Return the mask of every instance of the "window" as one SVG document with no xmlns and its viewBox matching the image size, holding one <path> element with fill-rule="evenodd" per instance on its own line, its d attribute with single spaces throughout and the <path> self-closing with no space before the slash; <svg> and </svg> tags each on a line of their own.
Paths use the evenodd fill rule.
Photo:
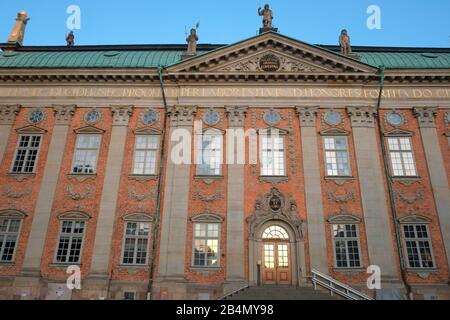
<svg viewBox="0 0 450 320">
<path fill-rule="evenodd" d="M 125 291 L 123 294 L 124 300 L 135 300 L 136 292 L 130 291 Z"/>
<path fill-rule="evenodd" d="M 33 173 L 35 169 L 36 163 L 37 158 L 42 137 L 41 135 L 20 135 L 12 168 L 12 173 Z"/>
<path fill-rule="evenodd" d="M 284 137 L 276 134 L 270 134 L 268 135 L 264 134 L 260 136 L 261 150 L 261 176 L 285 176 L 285 168 L 284 143 Z"/>
<path fill-rule="evenodd" d="M 149 244 L 150 227 L 150 223 L 146 222 L 126 222 L 125 229 L 125 234 L 123 254 L 123 258 L 122 260 L 123 264 L 144 265 L 147 263 L 148 250 Z"/>
<path fill-rule="evenodd" d="M 96 171 L 97 157 L 100 144 L 100 140 L 101 136 L 97 134 L 79 134 L 77 138 L 74 160 L 73 169 L 73 173 L 88 174 L 94 174 Z M 114 143 L 113 141 L 110 143 Z"/>
<path fill-rule="evenodd" d="M 152 175 L 156 174 L 157 157 L 157 153 L 159 140 L 159 136 L 155 135 L 137 135 L 136 138 L 134 160 L 133 170 L 133 174 L 138 175 Z"/>
<path fill-rule="evenodd" d="M 359 248 L 358 229 L 356 224 L 335 224 L 332 226 L 333 230 L 333 234 L 335 254 L 335 266 L 338 268 L 356 268 L 361 267 Z"/>
<path fill-rule="evenodd" d="M 428 227 L 424 224 L 404 224 L 403 227 L 405 246 L 406 251 L 408 260 L 408 266 L 411 268 L 433 268 L 434 266 L 433 258 L 431 241 L 429 237 Z"/>
<path fill-rule="evenodd" d="M 219 237 L 220 223 L 194 223 L 194 244 L 193 265 L 197 267 L 219 267 Z"/>
<path fill-rule="evenodd" d="M 21 222 L 21 219 L 1 218 L 0 216 L 0 262 L 12 262 L 14 259 L 14 255 L 18 239 Z"/>
<path fill-rule="evenodd" d="M 62 220 L 61 223 L 60 236 L 57 249 L 56 260 L 57 263 L 79 263 L 81 258 L 81 252 L 82 248 L 83 238 L 85 227 L 85 221 L 67 220 Z"/>
<path fill-rule="evenodd" d="M 350 174 L 348 155 L 348 147 L 347 138 L 343 136 L 338 136 L 334 137 L 324 137 L 325 158 L 326 162 L 326 176 L 349 176 Z"/>
<path fill-rule="evenodd" d="M 208 176 L 219 175 L 221 174 L 222 154 L 222 134 L 218 132 L 212 131 L 208 131 L 198 137 L 198 141 L 197 164 L 197 175 L 204 175 Z"/>
<path fill-rule="evenodd" d="M 388 139 L 388 144 L 393 174 L 395 176 L 416 176 L 417 174 L 416 170 L 412 151 L 411 140 L 409 137 L 393 137 Z"/>
</svg>

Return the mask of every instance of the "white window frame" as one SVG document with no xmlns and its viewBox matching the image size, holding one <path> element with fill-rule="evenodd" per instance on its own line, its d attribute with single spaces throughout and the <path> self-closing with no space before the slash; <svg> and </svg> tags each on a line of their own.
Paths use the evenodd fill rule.
<svg viewBox="0 0 450 320">
<path fill-rule="evenodd" d="M 13 159 L 12 160 L 11 166 L 10 168 L 10 172 L 14 174 L 34 174 L 36 171 L 36 169 L 39 159 L 40 152 L 43 141 L 43 134 L 27 133 L 21 133 L 23 134 L 19 134 Z M 35 162 L 34 160 L 33 170 L 30 172 L 26 172 L 24 171 L 25 165 L 23 165 L 20 171 L 14 171 L 14 168 L 16 160 L 17 155 L 19 151 L 19 147 L 22 150 L 26 150 L 26 157 L 28 157 L 30 151 L 33 150 L 37 150 L 36 157 Z M 26 136 L 30 136 L 30 142 L 33 137 L 40 137 L 39 145 L 40 146 L 36 148 L 34 147 L 20 147 L 21 138 Z"/>
<path fill-rule="evenodd" d="M 222 174 L 223 166 L 223 133 L 216 129 L 208 129 L 201 134 L 203 135 L 198 135 L 197 146 L 196 176 L 219 176 Z M 213 137 L 219 139 L 218 144 L 220 146 L 220 150 L 212 149 L 214 148 L 209 148 L 209 153 L 214 155 L 214 157 L 209 157 L 208 160 L 215 159 L 215 162 L 219 161 L 218 166 L 219 164 L 218 172 L 210 173 L 212 172 L 202 172 L 201 166 L 203 163 L 204 156 L 203 141 L 204 137 Z M 206 164 L 209 165 L 209 163 Z"/>
<path fill-rule="evenodd" d="M 352 173 L 351 168 L 349 152 L 349 148 L 348 137 L 343 135 L 326 135 L 322 137 L 322 138 L 324 154 L 325 168 L 325 176 L 328 177 L 351 177 Z M 336 166 L 339 166 L 340 162 L 338 160 L 337 154 L 340 153 L 345 152 L 346 157 L 347 161 L 347 167 L 348 173 L 344 174 L 340 174 L 339 169 L 338 167 L 337 169 L 338 173 L 335 175 L 336 174 L 331 174 L 328 172 L 328 168 L 329 160 L 328 162 L 327 152 L 333 152 L 335 156 L 336 160 Z M 346 149 L 327 149 L 326 144 L 326 139 L 334 139 L 335 142 L 337 138 L 338 139 L 344 139 L 346 143 Z M 336 141 L 334 144 L 336 145 Z"/>
<path fill-rule="evenodd" d="M 285 135 L 284 131 L 279 130 L 277 134 L 272 134 L 273 131 L 269 129 L 270 130 L 261 130 L 259 137 L 259 148 L 260 170 L 260 177 L 283 177 L 287 176 L 286 150 Z M 265 168 L 263 161 L 263 139 L 268 138 L 271 142 L 272 147 L 274 140 L 275 136 L 281 139 L 282 147 L 283 147 L 282 151 L 282 155 L 283 165 L 281 174 L 268 174 L 270 172 L 264 172 Z M 275 169 L 274 162 L 273 163 L 274 157 L 274 152 L 280 152 L 280 149 L 276 150 L 271 149 L 267 149 L 271 151 L 270 152 L 272 161 L 272 167 L 269 169 L 274 173 Z"/>
<path fill-rule="evenodd" d="M 5 240 L 8 235 L 16 235 L 16 237 L 14 249 L 13 254 L 11 260 L 3 260 L 3 256 L 5 247 L 5 242 L 0 248 L 0 264 L 13 264 L 15 261 L 17 251 L 20 240 L 23 223 L 23 221 L 26 216 L 26 215 L 20 212 L 13 212 L 13 214 L 7 211 L 8 212 L 0 214 L 0 219 L 10 220 L 9 221 L 7 231 L 3 232 L 0 232 L 0 235 L 4 236 Z M 18 231 L 13 233 L 8 231 L 10 224 L 11 219 L 12 220 L 18 220 L 19 222 L 19 226 Z"/>
<path fill-rule="evenodd" d="M 386 138 L 386 142 L 389 155 L 390 161 L 391 172 L 393 177 L 417 177 L 418 175 L 417 167 L 414 152 L 412 137 L 410 136 L 389 136 Z M 404 154 L 411 154 L 412 164 L 414 166 L 414 170 L 415 174 L 413 175 L 406 175 L 405 161 Z M 392 156 L 394 152 L 400 154 L 400 162 L 402 174 L 396 174 L 396 170 L 400 170 L 394 168 L 394 161 L 393 163 L 394 158 Z M 400 139 L 408 139 L 410 147 L 410 150 L 402 150 L 401 146 Z M 396 140 L 400 150 L 391 150 L 390 141 L 391 139 Z"/>
<path fill-rule="evenodd" d="M 126 266 L 144 266 L 148 265 L 150 252 L 150 246 L 152 230 L 152 226 L 151 221 L 137 220 L 126 220 L 124 223 L 124 227 L 122 243 L 121 265 Z M 147 236 L 137 235 L 126 235 L 128 223 L 138 223 L 136 224 L 144 223 L 148 224 L 149 228 L 149 233 Z M 147 239 L 146 257 L 144 263 L 136 263 L 137 255 L 137 241 L 140 239 Z M 136 240 L 134 247 L 133 254 L 133 263 L 128 263 L 124 262 L 125 252 L 125 246 L 127 238 L 131 238 Z M 139 231 L 139 225 L 138 228 Z"/>
<path fill-rule="evenodd" d="M 192 247 L 191 264 L 192 268 L 199 269 L 221 269 L 221 243 L 222 225 L 223 219 L 219 216 L 211 214 L 200 214 L 192 219 Z M 206 265 L 195 265 L 195 240 L 203 240 L 207 241 L 209 239 L 217 240 L 218 245 L 216 257 L 217 257 L 217 262 L 216 266 L 210 266 L 207 264 L 208 260 L 207 253 L 205 259 Z M 218 224 L 218 234 L 217 238 L 210 238 L 207 233 L 208 233 L 208 226 L 205 231 L 207 232 L 205 237 L 196 237 L 195 230 L 195 224 Z"/>
<path fill-rule="evenodd" d="M 74 219 L 66 218 L 62 217 L 59 221 L 59 231 L 54 258 L 54 264 L 71 265 L 81 265 L 84 250 L 85 240 L 87 228 L 87 219 L 81 218 L 83 219 Z M 81 242 L 79 258 L 77 262 L 68 262 L 69 254 L 72 242 L 72 238 L 76 236 L 79 237 L 79 234 L 73 234 L 75 233 L 67 234 L 63 234 L 70 236 L 70 239 L 68 249 L 68 253 L 65 257 L 65 261 L 58 261 L 58 252 L 61 239 L 63 235 L 62 233 L 63 223 L 69 221 L 73 223 L 80 222 L 84 222 L 83 232 L 81 236 Z"/>
<path fill-rule="evenodd" d="M 404 248 L 403 248 L 408 268 L 410 269 L 414 269 L 418 270 L 423 269 L 436 269 L 436 264 L 433 246 L 428 223 L 426 222 L 404 222 L 400 224 L 402 230 L 403 242 Z M 420 252 L 419 242 L 424 241 L 428 242 L 430 251 L 432 265 L 434 266 L 430 267 L 424 267 L 423 265 L 422 256 Z M 414 242 L 418 251 L 418 255 L 420 267 L 411 266 L 409 258 L 407 246 L 407 242 Z M 427 234 L 427 238 L 418 238 L 416 226 L 424 226 L 426 230 Z M 405 231 L 405 226 L 412 226 L 414 229 L 414 238 L 406 238 Z"/>
<path fill-rule="evenodd" d="M 334 268 L 339 269 L 361 269 L 363 266 L 363 259 L 361 249 L 360 239 L 359 220 L 355 219 L 354 220 L 352 216 L 352 220 L 334 221 L 330 221 L 331 225 L 331 237 L 333 245 L 333 254 Z M 345 234 L 345 237 L 340 238 L 336 238 L 334 234 L 334 226 L 337 225 L 354 225 L 356 230 L 356 237 L 347 237 L 347 234 Z M 338 266 L 337 262 L 336 247 L 336 241 L 345 241 L 346 256 L 346 260 L 347 266 Z M 359 266 L 350 266 L 350 260 L 348 246 L 348 241 L 355 241 L 356 239 L 359 258 Z M 340 218 L 334 218 L 337 220 Z"/>
<path fill-rule="evenodd" d="M 134 154 L 133 152 L 132 172 L 131 174 L 135 176 L 153 176 L 158 174 L 159 158 L 158 156 L 160 148 L 160 136 L 156 134 L 136 134 L 135 137 Z M 137 151 L 143 151 L 145 152 L 150 151 L 154 151 L 155 153 L 155 167 L 154 172 L 150 173 L 146 173 L 145 170 L 145 163 L 148 161 L 146 153 L 144 156 L 144 166 L 143 173 L 137 173 L 135 172 L 136 168 L 135 169 L 136 161 L 136 155 Z M 141 137 L 148 137 L 155 138 L 157 143 L 156 149 L 147 148 L 145 149 L 138 149 L 138 144 L 137 146 L 138 138 Z"/>
<path fill-rule="evenodd" d="M 98 166 L 98 162 L 99 154 L 102 142 L 102 135 L 98 133 L 78 133 L 76 138 L 72 164 L 71 169 L 71 174 L 78 175 L 95 175 L 97 172 Z M 76 157 L 78 149 L 79 150 L 96 150 L 95 157 L 96 157 L 95 161 L 95 165 L 94 169 L 92 173 L 80 172 L 75 172 Z M 96 149 L 92 148 L 78 148 L 78 142 L 81 136 L 97 136 L 99 139 L 98 147 Z M 115 143 L 112 140 L 111 143 Z"/>
</svg>

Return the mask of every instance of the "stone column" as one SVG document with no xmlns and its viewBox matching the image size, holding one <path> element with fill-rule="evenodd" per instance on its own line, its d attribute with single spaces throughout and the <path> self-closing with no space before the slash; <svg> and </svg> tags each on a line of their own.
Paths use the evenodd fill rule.
<svg viewBox="0 0 450 320">
<path fill-rule="evenodd" d="M 450 191 L 442 152 L 439 141 L 438 134 L 436 128 L 435 117 L 437 113 L 437 107 L 418 107 L 414 109 L 414 113 L 418 120 L 419 125 L 426 158 L 432 188 L 442 234 L 448 264 L 450 264 Z"/>
<path fill-rule="evenodd" d="M 55 121 L 43 176 L 37 201 L 30 234 L 25 255 L 23 267 L 23 273 L 32 275 L 38 274 L 45 243 L 56 188 L 58 180 L 68 132 L 70 121 L 75 111 L 76 105 L 59 105 L 54 107 Z"/>
<path fill-rule="evenodd" d="M 382 281 L 398 280 L 397 265 L 394 253 L 394 248 L 395 242 L 392 236 L 391 226 L 386 195 L 386 191 L 380 154 L 375 127 L 375 119 L 376 111 L 374 107 L 366 106 L 361 107 L 348 107 L 347 111 L 351 119 L 357 166 L 361 193 L 361 197 L 368 245 L 369 263 L 372 265 L 378 265 L 381 269 Z"/>
<path fill-rule="evenodd" d="M 183 142 L 192 147 L 193 125 L 193 121 L 197 108 L 193 106 L 174 106 L 169 109 L 170 123 L 168 155 L 165 182 L 160 247 L 158 273 L 161 281 L 175 281 L 184 282 L 184 275 L 186 248 L 187 222 L 189 195 L 190 174 L 191 164 L 176 164 L 171 156 L 176 146 L 180 147 L 180 141 L 172 141 L 172 135 L 179 129 L 178 133 L 183 134 Z M 175 293 L 174 298 L 178 298 Z M 190 139 L 188 142 L 184 139 Z"/>
<path fill-rule="evenodd" d="M 321 176 L 319 164 L 318 142 L 317 137 L 316 118 L 319 107 L 297 107 L 296 110 L 300 121 L 302 148 L 305 188 L 308 233 L 309 249 L 311 263 L 310 267 L 324 273 L 328 273 L 326 240 L 323 207 L 323 202 L 321 186 Z"/>
<path fill-rule="evenodd" d="M 128 123 L 133 111 L 133 106 L 111 106 L 113 121 L 105 172 L 104 185 L 100 201 L 100 206 L 95 237 L 95 241 L 93 250 L 91 270 L 91 276 L 95 277 L 104 278 L 108 277 L 110 254 L 112 249 L 111 246 L 113 231 L 114 220 L 116 212 L 118 195 L 126 140 Z"/>
<path fill-rule="evenodd" d="M 236 138 L 233 143 L 226 143 L 227 149 L 230 145 L 234 145 L 234 150 L 227 150 L 227 155 L 233 155 L 234 159 L 232 163 L 227 161 L 228 174 L 227 181 L 228 198 L 227 199 L 227 229 L 226 278 L 227 286 L 226 290 L 237 289 L 244 281 L 245 274 L 244 245 L 244 186 L 245 178 L 244 163 L 239 162 L 238 152 L 242 152 L 243 159 L 245 163 L 245 139 L 244 122 L 248 107 L 226 107 L 228 122 L 228 126 L 231 130 L 227 134 L 227 141 Z M 244 139 L 243 150 L 239 149 L 238 139 Z"/>
<path fill-rule="evenodd" d="M 13 124 L 14 124 L 15 118 L 18 113 L 20 109 L 20 105 L 0 105 L 0 166 L 2 162 L 4 154 L 8 141 L 11 129 Z"/>
</svg>

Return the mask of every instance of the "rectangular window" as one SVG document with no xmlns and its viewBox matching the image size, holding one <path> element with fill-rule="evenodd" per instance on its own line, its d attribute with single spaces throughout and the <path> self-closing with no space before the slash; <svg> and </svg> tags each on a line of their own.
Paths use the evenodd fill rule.
<svg viewBox="0 0 450 320">
<path fill-rule="evenodd" d="M 125 300 L 135 300 L 136 292 L 130 291 L 126 291 L 123 293 L 124 299 Z"/>
<path fill-rule="evenodd" d="M 433 268 L 434 266 L 432 250 L 431 239 L 430 241 L 427 225 L 414 224 L 410 225 L 403 225 L 404 236 L 405 242 L 405 247 L 408 259 L 408 266 L 411 268 Z"/>
<path fill-rule="evenodd" d="M 394 137 L 386 139 L 388 140 L 389 153 L 391 161 L 393 176 L 416 176 L 417 173 L 413 156 L 411 141 L 410 137 Z"/>
<path fill-rule="evenodd" d="M 73 173 L 84 174 L 92 174 L 96 173 L 97 158 L 100 145 L 101 136 L 97 134 L 79 134 L 77 138 L 73 167 Z M 110 142 L 114 144 L 114 141 Z"/>
<path fill-rule="evenodd" d="M 134 158 L 133 174 L 138 175 L 152 175 L 156 174 L 157 158 L 158 145 L 159 141 L 159 136 L 155 135 L 137 135 L 136 138 Z"/>
<path fill-rule="evenodd" d="M 56 261 L 58 263 L 79 263 L 81 258 L 81 254 L 85 225 L 85 221 L 76 221 L 69 220 L 65 221 L 61 221 L 60 237 L 57 250 Z"/>
<path fill-rule="evenodd" d="M 148 251 L 150 231 L 150 223 L 144 222 L 127 222 L 125 228 L 125 235 L 123 253 L 123 258 L 122 260 L 123 264 L 141 265 L 145 265 L 147 262 Z"/>
<path fill-rule="evenodd" d="M 324 137 L 325 158 L 326 162 L 326 176 L 349 176 L 350 174 L 348 152 L 348 148 L 347 137 L 341 136 L 334 137 Z"/>
<path fill-rule="evenodd" d="M 12 262 L 14 258 L 14 255 L 18 239 L 21 221 L 22 220 L 4 218 L 0 218 L 0 262 Z"/>
<path fill-rule="evenodd" d="M 333 226 L 333 235 L 335 251 L 335 266 L 338 268 L 356 268 L 361 267 L 359 248 L 359 243 L 357 225 L 353 224 L 338 224 Z"/>
<path fill-rule="evenodd" d="M 198 140 L 197 165 L 197 175 L 201 175 L 212 176 L 221 174 L 222 154 L 222 134 L 204 134 L 199 136 Z"/>
<path fill-rule="evenodd" d="M 193 265 L 199 267 L 219 267 L 219 237 L 220 223 L 194 223 L 194 244 Z"/>
<path fill-rule="evenodd" d="M 279 135 L 260 135 L 261 153 L 261 176 L 285 176 L 285 166 L 284 143 L 284 137 Z"/>
<path fill-rule="evenodd" d="M 33 173 L 35 169 L 36 163 L 37 158 L 40 146 L 42 137 L 41 135 L 20 135 L 12 168 L 12 173 Z"/>
</svg>

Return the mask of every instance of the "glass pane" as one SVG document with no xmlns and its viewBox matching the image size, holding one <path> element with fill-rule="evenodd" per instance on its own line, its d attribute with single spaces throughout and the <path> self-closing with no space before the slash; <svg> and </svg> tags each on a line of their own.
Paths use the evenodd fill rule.
<svg viewBox="0 0 450 320">
<path fill-rule="evenodd" d="M 265 244 L 264 247 L 264 264 L 265 268 L 273 269 L 275 267 L 274 260 L 274 245 L 272 244 Z"/>
<path fill-rule="evenodd" d="M 265 239 L 289 239 L 289 236 L 286 230 L 283 228 L 279 226 L 271 226 L 264 231 L 263 234 L 262 238 Z"/>
<path fill-rule="evenodd" d="M 286 268 L 289 266 L 288 253 L 288 245 L 286 244 L 278 244 L 278 267 L 285 268 Z"/>
</svg>

